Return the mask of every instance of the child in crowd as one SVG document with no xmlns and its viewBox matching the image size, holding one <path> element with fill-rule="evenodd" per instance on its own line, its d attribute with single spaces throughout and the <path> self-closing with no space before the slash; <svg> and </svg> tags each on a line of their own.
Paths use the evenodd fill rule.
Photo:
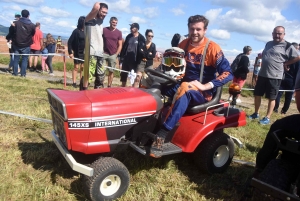
<svg viewBox="0 0 300 201">
<path fill-rule="evenodd" d="M 41 58 L 42 62 L 42 73 L 47 72 L 48 72 L 48 66 L 45 62 L 48 56 L 48 48 L 47 50 L 46 45 L 47 44 L 43 43 L 41 52 L 42 54 L 42 60 Z"/>
<path fill-rule="evenodd" d="M 55 53 L 56 44 L 55 40 L 49 32 L 46 37 L 46 47 L 48 51 L 49 54 L 51 53 Z M 52 63 L 52 59 L 54 55 L 49 55 L 48 56 L 46 60 L 46 64 L 48 65 L 50 73 L 49 71 L 49 74 L 50 76 L 54 76 Z"/>
</svg>

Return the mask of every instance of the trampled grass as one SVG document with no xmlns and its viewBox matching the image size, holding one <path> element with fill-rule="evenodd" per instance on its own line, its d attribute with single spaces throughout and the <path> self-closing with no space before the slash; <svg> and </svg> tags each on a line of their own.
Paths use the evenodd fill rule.
<svg viewBox="0 0 300 201">
<path fill-rule="evenodd" d="M 45 123 L 7 115 L 0 114 L 0 190 L 1 200 L 86 200 L 81 183 L 81 175 L 71 169 L 52 141 L 50 135 L 53 125 Z M 222 174 L 208 175 L 201 172 L 194 163 L 190 154 L 180 154 L 163 157 L 159 159 L 148 158 L 129 148 L 125 151 L 117 152 L 114 157 L 124 163 L 131 175 L 130 187 L 124 196 L 119 199 L 128 201 L 137 200 L 214 200 L 237 200 L 241 197 L 246 180 L 254 168 L 232 163 L 226 172 Z M 1 94 L 0 103 L 0 110 L 23 114 L 40 118 L 51 119 L 48 101 L 45 88 L 59 88 L 63 89 L 63 85 L 58 83 L 50 83 L 44 80 L 36 80 L 29 78 L 24 79 L 7 75 L 0 74 L 0 88 Z M 245 127 L 225 129 L 225 133 L 237 137 L 245 144 L 245 148 L 241 149 L 236 147 L 235 159 L 255 162 L 256 154 L 263 142 L 269 126 L 261 126 L 255 121 L 249 121 Z M 250 109 L 245 110 L 248 114 L 254 111 Z M 67 90 L 75 90 L 69 86 Z M 274 115 L 274 119 L 281 117 Z"/>
</svg>

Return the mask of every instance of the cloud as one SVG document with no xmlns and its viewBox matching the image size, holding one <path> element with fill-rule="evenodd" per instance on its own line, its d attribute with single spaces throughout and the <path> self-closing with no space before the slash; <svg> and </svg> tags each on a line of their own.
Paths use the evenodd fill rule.
<svg viewBox="0 0 300 201">
<path fill-rule="evenodd" d="M 45 1 L 43 0 L 25 0 L 27 1 L 21 0 L 3 0 L 1 1 L 8 2 L 12 3 L 12 2 L 23 5 L 36 6 L 43 3 Z"/>
<path fill-rule="evenodd" d="M 73 26 L 74 25 L 69 25 L 71 24 L 67 21 L 59 21 L 54 24 L 61 27 L 72 28 Z"/>
<path fill-rule="evenodd" d="M 145 9 L 144 8 L 143 12 L 146 17 L 151 18 L 157 17 L 159 15 L 159 11 L 158 7 L 150 7 Z"/>
<path fill-rule="evenodd" d="M 222 40 L 226 40 L 230 39 L 230 33 L 226 30 L 214 29 L 210 31 L 210 36 L 214 37 L 214 38 Z"/>
<path fill-rule="evenodd" d="M 171 11 L 175 16 L 182 15 L 186 14 L 185 13 L 181 8 L 172 8 Z"/>
<path fill-rule="evenodd" d="M 222 11 L 221 7 L 220 9 L 214 9 L 208 10 L 207 13 L 206 11 L 204 15 L 208 20 L 209 18 L 209 22 L 212 23 L 214 22 Z"/>
<path fill-rule="evenodd" d="M 131 23 L 142 23 L 142 24 L 147 22 L 148 21 L 144 19 L 136 16 L 132 16 L 130 20 Z"/>
<path fill-rule="evenodd" d="M 40 12 L 50 16 L 57 17 L 67 17 L 71 15 L 71 13 L 67 12 L 66 11 L 54 8 L 52 8 L 45 6 L 41 6 L 40 8 Z"/>
<path fill-rule="evenodd" d="M 274 3 L 274 1 L 268 0 L 254 0 L 250 1 L 228 0 L 212 0 L 213 4 L 223 7 L 223 11 L 227 6 L 227 12 L 222 14 L 222 10 L 216 9 L 211 10 L 206 12 L 208 18 L 212 18 L 214 22 L 214 25 L 218 25 L 219 29 L 226 30 L 231 33 L 235 32 L 243 34 L 251 35 L 257 40 L 261 41 L 266 42 L 272 39 L 271 35 L 272 31 L 275 26 L 282 25 L 286 27 L 286 40 L 293 40 L 300 37 L 300 33 L 298 32 L 300 25 L 300 21 L 291 21 L 285 18 L 281 13 L 284 8 L 288 6 L 288 5 L 291 0 L 279 0 Z M 216 22 L 216 16 L 218 20 Z"/>
</svg>

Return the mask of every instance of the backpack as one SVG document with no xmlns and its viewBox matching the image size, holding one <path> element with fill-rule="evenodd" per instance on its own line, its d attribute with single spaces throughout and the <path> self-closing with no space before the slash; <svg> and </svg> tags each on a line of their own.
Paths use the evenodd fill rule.
<svg viewBox="0 0 300 201">
<path fill-rule="evenodd" d="M 236 72 L 236 71 L 239 67 L 239 63 L 241 59 L 241 57 L 245 55 L 245 54 L 242 53 L 238 55 L 237 56 L 234 60 L 231 65 L 231 69 L 232 73 Z"/>
</svg>

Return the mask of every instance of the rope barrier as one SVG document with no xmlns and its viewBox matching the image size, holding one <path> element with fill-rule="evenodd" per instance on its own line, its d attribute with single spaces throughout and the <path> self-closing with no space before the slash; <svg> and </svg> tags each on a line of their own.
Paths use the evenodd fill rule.
<svg viewBox="0 0 300 201">
<path fill-rule="evenodd" d="M 6 55 L 13 55 L 11 56 L 18 55 L 36 56 L 45 56 L 43 55 L 52 56 L 60 56 L 66 58 L 74 59 L 75 60 L 83 61 L 85 60 L 74 57 L 72 58 L 64 54 L 51 53 L 45 54 L 26 54 L 8 53 L 0 53 L 1 56 L 1 54 Z M 102 67 L 107 68 L 122 72 L 124 72 L 128 73 L 128 76 L 130 79 L 132 85 L 132 79 L 135 79 L 136 75 L 134 72 L 126 71 L 121 69 L 115 68 L 108 66 L 104 66 Z M 242 88 L 242 90 L 251 91 L 255 90 L 254 89 L 250 88 Z M 278 90 L 281 92 L 294 92 L 294 90 Z M 64 82 L 65 88 L 66 86 L 66 74 L 65 77 Z M 64 61 L 64 69 L 65 67 L 65 59 Z M 228 87 L 222 87 L 225 88 L 230 88 Z M 65 70 L 64 71 L 65 73 Z"/>
</svg>

